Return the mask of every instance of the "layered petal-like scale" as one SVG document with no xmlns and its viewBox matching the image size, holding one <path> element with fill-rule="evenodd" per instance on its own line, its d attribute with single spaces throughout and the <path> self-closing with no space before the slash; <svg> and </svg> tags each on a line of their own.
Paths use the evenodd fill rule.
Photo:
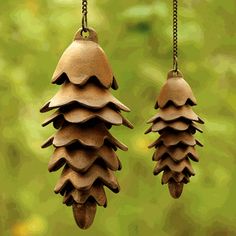
<svg viewBox="0 0 236 236">
<path fill-rule="evenodd" d="M 128 112 L 131 110 L 127 107 L 116 99 L 109 91 L 109 90 L 91 82 L 88 83 L 81 87 L 66 81 L 61 87 L 57 94 L 49 101 L 45 104 L 41 110 L 41 112 L 45 112 L 68 105 L 73 103 L 77 103 L 90 109 L 100 109 L 108 105 L 113 105 L 116 109 L 121 110 Z"/>
<path fill-rule="evenodd" d="M 106 140 L 115 146 L 120 148 L 121 150 L 126 151 L 128 150 L 126 146 L 113 137 L 103 123 L 91 124 L 86 125 L 86 126 L 75 124 L 68 123 L 56 132 L 56 134 L 48 139 L 42 146 L 44 148 L 49 146 L 53 144 L 55 147 L 59 147 L 68 146 L 77 142 L 78 142 L 87 147 L 96 148 L 100 148 L 104 145 Z"/>
<path fill-rule="evenodd" d="M 102 183 L 114 192 L 117 193 L 119 192 L 119 185 L 112 171 L 99 165 L 100 164 L 94 164 L 87 172 L 83 173 L 82 173 L 75 171 L 68 166 L 65 166 L 62 173 L 61 177 L 55 187 L 54 191 L 55 193 L 59 193 L 63 196 L 66 191 L 67 193 L 67 186 L 72 184 L 73 188 L 73 189 L 82 190 L 88 191 L 92 186 L 95 182 L 101 180 Z"/>
<path fill-rule="evenodd" d="M 56 171 L 66 164 L 67 164 L 73 169 L 76 171 L 83 173 L 87 171 L 96 161 L 101 160 L 105 163 L 108 168 L 114 171 L 116 171 L 121 169 L 121 164 L 114 150 L 108 146 L 104 145 L 101 148 L 97 150 L 96 149 L 82 148 L 76 145 L 75 147 L 69 147 L 71 146 L 66 147 L 62 147 L 56 148 L 51 158 L 49 163 L 48 168 L 50 172 Z"/>
<path fill-rule="evenodd" d="M 58 129 L 62 126 L 64 120 L 65 121 L 72 123 L 84 123 L 92 119 L 98 118 L 103 121 L 113 125 L 122 125 L 122 124 L 130 128 L 132 128 L 132 124 L 126 119 L 118 112 L 109 107 L 105 107 L 101 109 L 97 110 L 93 110 L 80 106 L 77 107 L 73 106 L 72 107 L 66 110 L 67 109 L 60 109 L 53 113 L 49 118 L 44 121 L 43 126 L 45 126 L 53 122 L 54 127 Z"/>
<path fill-rule="evenodd" d="M 188 83 L 184 80 L 182 75 L 179 71 L 176 73 L 170 70 L 167 81 L 161 90 L 156 103 L 155 108 L 159 110 L 157 114 L 150 119 L 147 123 L 152 125 L 145 133 L 156 132 L 160 135 L 158 139 L 148 146 L 155 149 L 152 159 L 157 162 L 157 163 L 154 169 L 154 175 L 157 175 L 163 171 L 162 184 L 168 184 L 170 193 L 173 198 L 179 198 L 181 195 L 183 190 L 183 186 L 189 182 L 190 177 L 196 175 L 191 165 L 190 159 L 198 163 L 199 159 L 195 146 L 203 146 L 199 141 L 194 138 L 194 134 L 198 131 L 202 133 L 202 130 L 195 124 L 198 123 L 203 124 L 204 122 L 201 118 L 196 115 L 191 107 L 197 104 L 196 100 Z"/>
<path fill-rule="evenodd" d="M 117 89 L 118 87 L 107 58 L 104 52 L 98 44 L 97 36 L 94 30 L 89 29 L 89 36 L 84 39 L 80 30 L 78 31 L 72 44 L 66 49 L 61 58 L 54 73 L 52 80 L 53 84 L 62 85 L 54 97 L 45 104 L 40 111 L 45 112 L 56 109 L 54 113 L 44 121 L 43 126 L 46 126 L 51 123 L 57 129 L 56 133 L 47 140 L 42 146 L 43 149 L 52 145 L 55 149 L 48 166 L 48 170 L 52 172 L 56 171 L 64 167 L 61 176 L 56 185 L 54 191 L 63 196 L 63 203 L 68 206 L 72 206 L 75 220 L 79 227 L 83 229 L 90 227 L 93 222 L 96 213 L 97 205 L 107 207 L 107 200 L 104 188 L 105 186 L 115 193 L 119 192 L 120 188 L 113 171 L 121 170 L 121 163 L 116 154 L 118 148 L 124 151 L 128 149 L 125 145 L 112 136 L 109 130 L 114 125 L 124 125 L 129 128 L 133 128 L 132 124 L 120 114 L 122 110 L 127 112 L 131 110 L 110 94 L 110 88 Z"/>
</svg>

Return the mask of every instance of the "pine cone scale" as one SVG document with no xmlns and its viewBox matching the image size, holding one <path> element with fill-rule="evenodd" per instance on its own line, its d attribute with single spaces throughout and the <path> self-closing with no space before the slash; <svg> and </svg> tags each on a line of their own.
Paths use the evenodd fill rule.
<svg viewBox="0 0 236 236">
<path fill-rule="evenodd" d="M 188 157 L 192 160 L 198 162 L 199 160 L 198 154 L 197 153 L 194 147 L 190 146 L 183 148 L 174 147 L 171 149 L 172 148 L 168 148 L 163 145 L 157 148 L 153 156 L 153 160 L 156 161 L 160 160 L 166 157 L 166 155 L 170 156 L 173 160 L 178 161 L 180 161 Z"/>
<path fill-rule="evenodd" d="M 73 205 L 74 202 L 78 204 L 85 204 L 88 199 L 88 198 L 92 198 L 96 201 L 99 206 L 103 206 L 106 207 L 107 201 L 105 191 L 102 184 L 96 184 L 96 183 L 87 191 L 80 191 L 76 189 L 75 189 L 68 193 L 64 195 L 63 203 L 70 206 Z"/>
<path fill-rule="evenodd" d="M 55 193 L 62 193 L 62 195 L 64 195 L 64 191 L 66 188 L 68 183 L 73 185 L 74 188 L 83 191 L 81 190 L 86 191 L 91 188 L 94 183 L 98 180 L 100 181 L 111 190 L 115 193 L 118 193 L 120 189 L 119 185 L 116 178 L 114 174 L 111 170 L 107 169 L 95 164 L 85 173 L 79 173 L 66 166 L 63 170 L 61 177 L 55 187 L 54 190 Z"/>
<path fill-rule="evenodd" d="M 119 160 L 117 156 L 114 151 L 110 148 L 106 146 L 102 146 L 99 150 L 94 149 L 90 149 L 92 150 L 86 149 L 78 148 L 70 150 L 70 148 L 62 147 L 55 149 L 54 153 L 51 158 L 49 164 L 48 168 L 50 172 L 55 171 L 56 171 L 62 167 L 63 165 L 67 164 L 73 169 L 76 171 L 81 172 L 85 172 L 96 162 L 94 161 L 100 160 L 104 161 L 108 168 L 114 171 L 120 170 L 121 169 L 121 165 Z"/>
<path fill-rule="evenodd" d="M 170 170 L 174 172 L 180 173 L 182 172 L 186 169 L 190 175 L 195 175 L 195 173 L 191 165 L 191 164 L 187 158 L 185 159 L 180 162 L 176 162 L 169 158 L 165 158 L 167 159 L 161 160 L 159 161 L 156 166 L 154 170 L 154 174 L 156 175 L 167 168 Z"/>
<path fill-rule="evenodd" d="M 105 141 L 106 140 L 118 147 L 122 150 L 126 151 L 127 147 L 119 141 L 112 136 L 107 129 L 104 124 L 100 123 L 100 124 L 89 126 L 82 126 L 75 124 L 69 124 L 64 127 L 63 127 L 52 137 L 46 141 L 43 145 L 43 147 L 47 147 L 51 145 L 53 145 L 56 147 L 61 147 L 68 146 L 74 143 L 78 142 L 85 146 L 91 147 L 94 148 L 99 148 L 103 146 Z"/>
<path fill-rule="evenodd" d="M 56 120 L 61 119 L 66 121 L 70 123 L 84 123 L 92 119 L 96 118 L 111 124 L 114 125 L 121 125 L 125 123 L 124 119 L 120 114 L 108 107 L 105 107 L 101 109 L 92 111 L 90 109 L 83 107 L 77 107 L 67 111 L 57 111 L 43 123 L 43 127 L 51 123 L 52 122 L 56 122 Z"/>
<path fill-rule="evenodd" d="M 174 121 L 179 119 L 183 119 L 183 121 L 188 120 L 197 122 L 201 123 L 203 122 L 192 109 L 190 105 L 180 106 L 182 107 L 176 107 L 171 105 L 165 108 L 159 110 L 159 112 L 149 120 L 148 121 L 147 123 L 152 123 L 160 119 L 167 122 L 170 121 Z"/>
<path fill-rule="evenodd" d="M 151 128 L 152 132 L 159 132 L 163 130 L 163 129 L 170 128 L 177 131 L 184 131 L 188 130 L 191 126 L 193 124 L 188 124 L 184 122 L 180 121 L 177 121 L 169 123 L 162 121 L 158 121 L 157 123 L 153 124 Z"/>
<path fill-rule="evenodd" d="M 129 112 L 130 110 L 128 107 L 123 104 L 108 92 L 108 90 L 96 85 L 97 84 L 89 83 L 82 87 L 72 84 L 68 82 L 65 82 L 61 87 L 61 88 L 57 94 L 48 102 L 41 108 L 41 113 L 46 112 L 51 110 L 57 108 L 73 103 L 77 103 L 89 108 L 97 109 L 101 109 L 109 104 L 113 104 L 116 108 L 124 111 Z"/>
<path fill-rule="evenodd" d="M 189 182 L 189 176 L 183 173 L 177 173 L 170 170 L 165 170 L 163 173 L 162 180 L 162 184 L 167 184 L 171 179 L 177 183 L 181 183 L 182 182 L 186 184 Z"/>
<path fill-rule="evenodd" d="M 155 147 L 156 146 L 163 145 L 167 147 L 177 146 L 181 144 L 188 146 L 193 146 L 197 145 L 201 146 L 202 144 L 197 140 L 193 137 L 193 135 L 187 132 L 176 132 L 170 133 L 168 130 L 167 132 L 163 134 L 154 142 L 150 145 L 149 144 L 149 148 Z"/>
</svg>

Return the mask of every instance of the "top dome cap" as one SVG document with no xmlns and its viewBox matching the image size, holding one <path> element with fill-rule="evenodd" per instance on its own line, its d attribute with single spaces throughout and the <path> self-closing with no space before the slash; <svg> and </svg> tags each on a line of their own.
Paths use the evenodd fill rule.
<svg viewBox="0 0 236 236">
<path fill-rule="evenodd" d="M 65 51 L 61 57 L 52 78 L 52 83 L 60 85 L 63 84 L 66 79 L 69 79 L 70 82 L 77 85 L 85 85 L 90 78 L 95 77 L 104 87 L 109 88 L 118 89 L 118 86 L 113 74 L 111 67 L 109 63 L 106 55 L 102 48 L 98 44 L 98 38 L 96 32 L 91 28 L 87 30 L 89 31 L 89 35 L 85 38 L 82 34 L 82 28 L 76 34 L 74 40 L 71 44 Z"/>
<path fill-rule="evenodd" d="M 189 105 L 193 106 L 197 104 L 196 98 L 194 96 L 191 88 L 188 83 L 184 80 L 183 76 L 180 71 L 179 71 L 175 73 L 174 71 L 170 71 L 168 74 L 168 78 L 165 84 L 162 88 L 159 96 L 156 103 L 155 108 L 155 109 L 162 108 L 166 107 L 168 104 L 170 102 L 176 106 L 178 107 L 180 106 Z"/>
</svg>

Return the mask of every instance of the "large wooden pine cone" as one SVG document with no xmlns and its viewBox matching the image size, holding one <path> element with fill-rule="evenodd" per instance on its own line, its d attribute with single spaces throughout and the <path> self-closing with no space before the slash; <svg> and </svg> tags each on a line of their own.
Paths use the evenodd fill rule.
<svg viewBox="0 0 236 236">
<path fill-rule="evenodd" d="M 199 158 L 195 148 L 196 145 L 203 146 L 199 141 L 194 138 L 196 131 L 202 132 L 202 130 L 196 126 L 196 123 L 204 123 L 202 119 L 197 116 L 192 109 L 192 106 L 197 104 L 196 100 L 189 85 L 183 78 L 181 72 L 175 73 L 174 71 L 169 72 L 167 81 L 161 90 L 160 94 L 157 99 L 155 107 L 159 112 L 147 122 L 152 124 L 150 128 L 145 133 L 154 132 L 158 132 L 160 136 L 156 141 L 149 145 L 149 148 L 154 148 L 156 149 L 153 156 L 153 161 L 156 161 L 157 163 L 154 169 L 154 175 L 157 175 L 163 171 L 162 180 L 162 184 L 168 184 L 170 193 L 173 198 L 179 198 L 181 195 L 183 190 L 183 186 L 189 182 L 191 176 L 196 175 L 191 165 L 190 160 L 198 162 Z"/>
<path fill-rule="evenodd" d="M 121 110 L 128 112 L 129 108 L 116 99 L 110 92 L 109 88 L 117 89 L 118 87 L 107 58 L 104 52 L 98 44 L 97 36 L 94 30 L 89 29 L 89 38 L 83 38 L 81 29 L 78 31 L 73 42 L 66 50 L 62 56 L 54 73 L 52 81 L 53 84 L 61 85 L 60 89 L 55 96 L 42 107 L 41 112 L 47 112 L 51 110 L 58 109 L 42 124 L 45 126 L 51 123 L 58 131 L 46 141 L 42 146 L 44 148 L 53 145 L 55 150 L 50 160 L 48 168 L 51 173 L 64 167 L 60 178 L 54 189 L 55 193 L 63 195 L 63 203 L 73 207 L 74 217 L 79 227 L 86 230 L 93 222 L 96 212 L 96 205 L 107 207 L 107 200 L 104 185 L 115 193 L 119 192 L 120 188 L 116 178 L 113 172 L 121 169 L 121 164 L 115 152 L 118 148 L 127 152 L 127 147 L 110 134 L 109 129 L 114 125 L 124 125 L 130 128 L 133 128 L 132 124 L 122 116 Z"/>
</svg>

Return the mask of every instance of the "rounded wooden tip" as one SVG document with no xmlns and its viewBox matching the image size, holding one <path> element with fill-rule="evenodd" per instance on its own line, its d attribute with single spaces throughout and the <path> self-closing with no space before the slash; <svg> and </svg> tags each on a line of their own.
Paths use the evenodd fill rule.
<svg viewBox="0 0 236 236">
<path fill-rule="evenodd" d="M 169 191 L 171 196 L 175 199 L 177 199 L 181 196 L 183 189 L 184 183 L 180 182 L 182 183 L 178 183 L 174 181 L 169 181 L 171 182 L 168 182 Z"/>
<path fill-rule="evenodd" d="M 81 229 L 85 230 L 89 228 L 92 224 L 94 220 L 96 212 L 96 206 L 97 206 L 95 201 L 87 201 L 86 203 L 82 205 L 78 204 L 73 204 L 72 209 L 73 207 L 73 212 L 74 218 L 77 224 Z"/>
</svg>

